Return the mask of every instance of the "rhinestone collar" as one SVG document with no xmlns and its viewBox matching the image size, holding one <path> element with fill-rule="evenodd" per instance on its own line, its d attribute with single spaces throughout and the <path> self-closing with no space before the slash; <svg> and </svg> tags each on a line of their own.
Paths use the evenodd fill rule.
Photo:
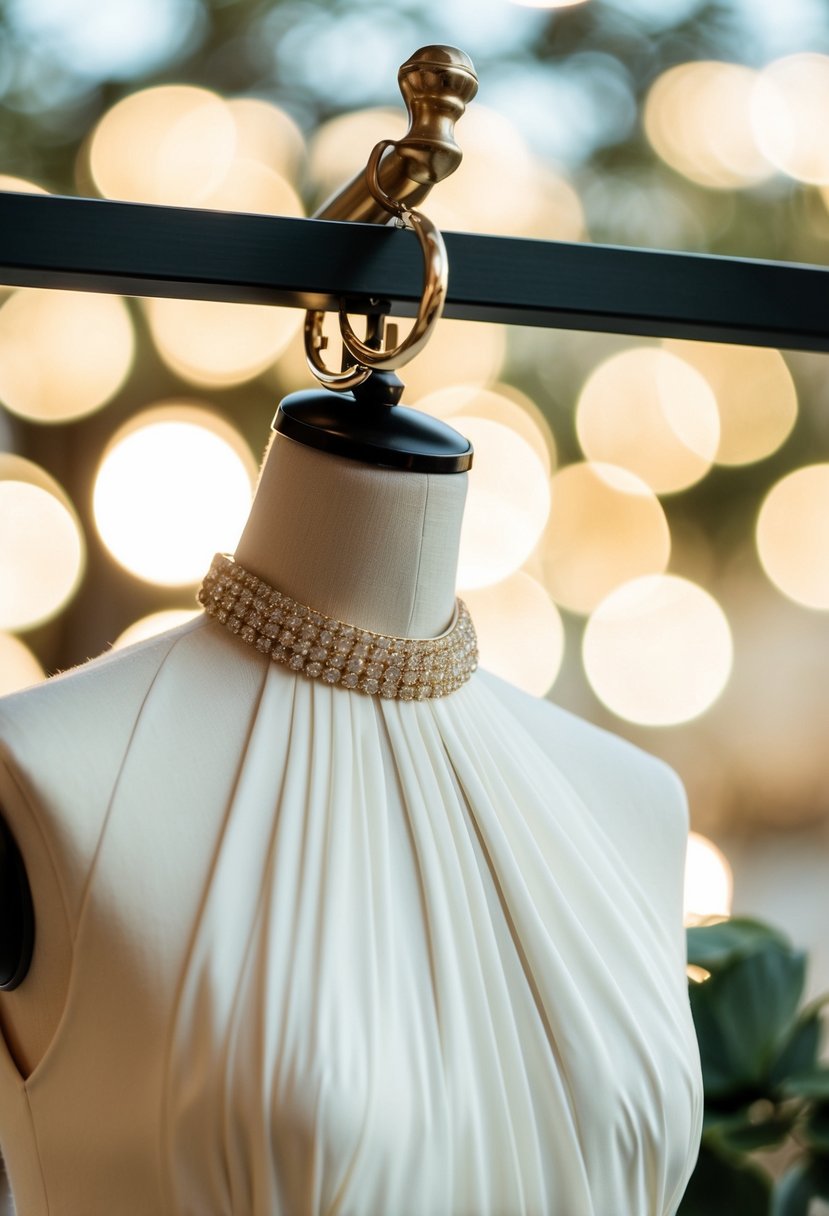
<svg viewBox="0 0 829 1216">
<path fill-rule="evenodd" d="M 225 554 L 216 555 L 197 595 L 206 613 L 270 659 L 310 678 L 371 695 L 411 701 L 444 696 L 457 690 L 468 680 L 478 665 L 477 638 L 469 612 L 462 600 L 457 599 L 452 623 L 444 634 L 434 639 L 412 639 L 380 634 L 329 617 L 278 592 Z"/>
</svg>

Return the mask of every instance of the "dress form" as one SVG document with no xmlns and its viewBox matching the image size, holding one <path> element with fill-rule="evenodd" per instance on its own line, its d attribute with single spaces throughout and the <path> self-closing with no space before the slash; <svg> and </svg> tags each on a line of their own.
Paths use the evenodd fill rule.
<svg viewBox="0 0 829 1216">
<path fill-rule="evenodd" d="M 33 969 L 17 991 L 0 994 L 0 1015 L 11 1054 L 0 1060 L 0 1134 L 20 1209 L 34 1216 L 105 1210 L 119 1197 L 124 1215 L 333 1212 L 339 1187 L 354 1186 L 341 1210 L 358 1215 L 602 1216 L 611 1211 L 672 1212 L 688 1174 L 701 1120 L 701 1090 L 687 1005 L 681 908 L 687 812 L 679 782 L 661 762 L 480 670 L 463 690 L 433 704 L 400 705 L 316 684 L 277 667 L 203 616 L 179 629 L 108 655 L 0 703 L 0 803 L 26 863 L 38 921 Z M 356 865 L 351 917 L 333 917 L 329 930 L 354 935 L 360 946 L 326 952 L 331 975 L 356 971 L 358 996 L 377 979 L 360 972 L 364 943 L 410 984 L 393 1009 L 383 1004 L 378 1030 L 396 1047 L 400 1075 L 352 1173 L 341 1174 L 340 1138 L 360 1122 L 360 1024 L 337 993 L 301 985 L 295 1035 L 322 1010 L 331 1017 L 335 1063 L 347 1060 L 355 1075 L 336 1095 L 313 1109 L 310 1078 L 300 1076 L 293 1113 L 275 1128 L 276 1098 L 252 1092 L 270 1068 L 243 1054 L 289 1023 L 270 1010 L 242 1028 L 245 1047 L 223 1056 L 222 1047 L 267 958 L 284 959 L 284 943 L 241 973 L 239 942 L 260 942 L 252 931 L 221 940 L 262 850 L 221 859 L 239 837 L 239 809 L 259 831 L 271 801 L 247 798 L 253 767 L 302 836 L 303 806 L 291 805 L 291 788 L 330 756 L 339 776 L 332 796 L 310 783 L 306 853 L 337 869 L 338 899 Z M 277 435 L 270 448 L 236 558 L 260 578 L 329 615 L 397 636 L 437 636 L 450 620 L 466 477 L 393 471 L 327 455 Z M 267 883 L 277 933 L 300 906 L 314 907 L 322 888 L 306 874 L 294 896 L 290 866 Z M 431 1075 L 437 1063 L 414 1032 L 433 1005 L 448 1043 L 446 1083 Z M 565 900 L 574 874 L 591 885 L 569 919 L 532 903 L 534 889 Z M 425 888 L 404 871 L 409 812 L 425 864 Z M 305 1161 L 324 1161 L 317 1200 L 299 1198 Z M 373 849 L 395 863 L 383 878 L 359 870 Z M 85 1167 L 65 1115 L 70 1105 L 88 1147 Z M 394 1161 L 393 1192 L 370 1173 L 376 1159 L 378 1172 Z M 468 1045 L 466 998 L 482 1019 Z M 527 833 L 563 832 L 544 852 Z M 548 1088 L 541 1068 L 560 1069 L 559 1089 Z M 400 1153 L 403 1126 L 420 1152 Z M 596 988 L 580 988 L 580 965 L 596 978 Z M 395 923 L 405 945 L 383 946 Z M 370 900 L 391 900 L 375 923 Z M 281 1205 L 272 1190 L 274 1174 L 286 1189 Z M 429 902 L 427 945 L 419 899 Z M 292 991 L 288 981 L 276 983 L 270 999 Z M 512 1023 L 510 1000 L 526 996 Z M 322 1148 L 307 1139 L 321 1126 Z"/>
<path fill-rule="evenodd" d="M 323 453 L 275 433 L 266 453 L 252 507 L 235 558 L 264 580 L 330 616 L 395 636 L 428 637 L 442 634 L 452 616 L 460 532 L 468 475 L 419 474 L 380 468 Z M 35 906 L 36 946 L 30 973 L 19 989 L 0 993 L 0 1025 L 23 1075 L 31 1071 L 43 1054 L 59 1022 L 68 986 L 75 918 L 61 893 L 67 883 L 78 896 L 86 877 L 105 812 L 109 772 L 98 780 L 75 750 L 71 734 L 62 748 L 53 737 L 48 748 L 42 735 L 50 729 L 51 705 L 73 697 L 70 671 L 33 690 L 5 700 L 0 712 L 0 805 L 23 856 Z M 80 668 L 96 690 L 83 701 L 83 718 L 75 728 L 88 739 L 104 741 L 124 684 L 128 709 L 136 693 L 130 679 L 137 659 L 114 652 Z M 166 644 L 144 643 L 134 676 L 142 683 L 167 652 Z M 86 824 L 87 840 L 61 843 L 63 821 Z M 44 809 L 36 793 L 39 781 L 63 787 Z M 4 756 L 4 743 L 17 735 L 20 740 L 12 755 Z M 181 710 L 186 713 L 188 688 L 181 686 Z M 51 774 L 37 757 L 50 755 Z"/>
</svg>

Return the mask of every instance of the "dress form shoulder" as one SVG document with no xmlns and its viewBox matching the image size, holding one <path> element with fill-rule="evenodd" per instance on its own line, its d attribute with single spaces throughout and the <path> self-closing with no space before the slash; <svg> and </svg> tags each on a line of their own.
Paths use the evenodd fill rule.
<svg viewBox="0 0 829 1216">
<path fill-rule="evenodd" d="M 689 812 L 685 790 L 676 772 L 668 764 L 616 735 L 581 718 L 551 701 L 532 696 L 487 671 L 481 674 L 555 764 L 568 775 L 588 814 L 600 825 L 620 863 L 631 870 L 662 925 L 674 937 L 676 955 L 685 984 L 686 943 L 683 922 L 684 871 L 689 827 Z"/>
</svg>

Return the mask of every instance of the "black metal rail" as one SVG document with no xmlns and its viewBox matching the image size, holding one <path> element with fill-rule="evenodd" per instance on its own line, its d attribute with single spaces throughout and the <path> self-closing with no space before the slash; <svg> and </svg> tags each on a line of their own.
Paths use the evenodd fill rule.
<svg viewBox="0 0 829 1216">
<path fill-rule="evenodd" d="M 343 297 L 357 311 L 368 309 L 371 298 L 389 301 L 394 314 L 414 315 L 421 288 L 422 271 L 417 243 L 410 233 L 369 225 L 133 204 L 116 201 L 0 193 L 0 283 L 154 296 L 180 297 L 333 309 Z M 724 257 L 454 233 L 446 233 L 450 273 L 446 317 L 534 326 L 688 338 L 817 351 L 829 350 L 829 268 Z"/>
</svg>

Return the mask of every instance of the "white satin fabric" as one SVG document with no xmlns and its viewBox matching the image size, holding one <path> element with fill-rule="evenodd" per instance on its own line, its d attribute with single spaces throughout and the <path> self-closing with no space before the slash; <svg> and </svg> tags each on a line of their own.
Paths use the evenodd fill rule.
<svg viewBox="0 0 829 1216">
<path fill-rule="evenodd" d="M 446 699 L 419 703 L 385 701 L 304 679 L 271 662 L 204 621 L 177 634 L 140 706 L 101 838 L 79 926 L 69 1001 L 56 1041 L 26 1083 L 0 1068 L 1 1134 L 24 1092 L 29 1155 L 21 1148 L 19 1169 L 41 1172 L 29 1216 L 144 1216 L 672 1216 L 696 1161 L 703 1112 L 699 1058 L 687 997 L 681 899 L 684 821 L 674 776 L 660 763 L 548 704 L 530 699 L 484 671 Z M 172 716 L 186 671 L 191 681 L 191 711 Z M 598 807 L 596 789 L 620 791 Z M 168 773 L 150 781 L 148 765 Z"/>
</svg>

